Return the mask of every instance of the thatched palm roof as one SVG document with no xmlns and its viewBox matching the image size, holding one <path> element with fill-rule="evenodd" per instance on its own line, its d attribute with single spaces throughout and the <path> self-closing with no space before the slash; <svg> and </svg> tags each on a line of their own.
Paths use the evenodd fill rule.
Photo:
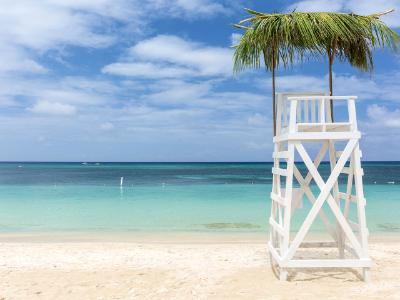
<svg viewBox="0 0 400 300">
<path fill-rule="evenodd" d="M 343 13 L 319 12 L 299 12 L 266 14 L 247 9 L 252 16 L 240 22 L 236 26 L 246 30 L 238 45 L 235 45 L 234 66 L 234 71 L 240 71 L 246 68 L 257 68 L 261 67 L 260 57 L 264 57 L 265 67 L 269 70 L 281 64 L 285 67 L 290 66 L 296 60 L 301 60 L 305 58 L 305 54 L 326 54 L 327 49 L 335 48 L 335 54 L 338 58 L 347 60 L 352 65 L 362 70 L 371 70 L 373 66 L 372 55 L 372 49 L 376 47 L 387 47 L 396 50 L 399 39 L 398 34 L 383 23 L 379 17 L 383 14 L 376 14 L 365 16 Z M 273 51 L 277 55 L 272 55 Z"/>
</svg>

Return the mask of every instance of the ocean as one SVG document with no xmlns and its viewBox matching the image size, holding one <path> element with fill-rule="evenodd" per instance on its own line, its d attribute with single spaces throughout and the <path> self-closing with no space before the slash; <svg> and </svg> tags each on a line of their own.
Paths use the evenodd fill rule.
<svg viewBox="0 0 400 300">
<path fill-rule="evenodd" d="M 272 163 L 47 163 L 5 162 L 0 164 L 0 231 L 5 232 L 148 232 L 267 232 L 270 209 L 271 173 Z M 400 162 L 364 162 L 364 190 L 367 201 L 366 211 L 369 231 L 379 233 L 400 232 Z M 304 204 L 296 213 L 296 217 L 293 222 L 293 229 L 297 228 L 309 209 L 309 205 L 305 199 Z M 320 221 L 316 223 L 311 230 L 317 232 L 325 230 Z M 329 164 L 323 163 L 320 168 L 326 178 L 329 171 Z M 328 214 L 330 207 L 324 207 Z M 124 182 L 121 187 L 121 176 Z M 317 192 L 315 185 L 312 189 Z M 304 166 L 300 166 L 304 173 Z"/>
</svg>

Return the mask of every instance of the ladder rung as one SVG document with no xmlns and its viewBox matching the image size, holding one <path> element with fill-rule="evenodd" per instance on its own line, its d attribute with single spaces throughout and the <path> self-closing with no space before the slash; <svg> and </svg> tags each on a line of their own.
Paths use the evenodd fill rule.
<svg viewBox="0 0 400 300">
<path fill-rule="evenodd" d="M 349 220 L 348 222 L 353 231 L 355 231 L 359 232 L 360 230 L 360 226 L 359 224 Z"/>
<path fill-rule="evenodd" d="M 295 96 L 291 96 L 287 97 L 287 100 L 291 101 L 295 101 L 314 100 L 320 100 L 324 99 L 331 100 L 342 100 L 357 99 L 357 96 L 333 96 L 321 95 L 301 96 L 293 95 Z"/>
<path fill-rule="evenodd" d="M 270 218 L 269 220 L 269 224 L 282 236 L 284 236 L 284 231 L 283 227 L 276 222 L 273 218 Z"/>
<path fill-rule="evenodd" d="M 279 158 L 288 159 L 288 151 L 283 151 L 279 152 L 273 152 L 273 158 Z"/>
<path fill-rule="evenodd" d="M 350 197 L 350 200 L 354 202 L 358 201 L 357 200 L 357 197 L 353 195 L 349 195 L 345 193 L 342 192 L 338 192 L 340 193 L 338 194 L 341 199 L 346 200 Z"/>
<path fill-rule="evenodd" d="M 271 195 L 270 194 L 272 200 L 278 203 L 283 206 L 286 206 L 285 199 L 278 195 L 272 192 Z"/>
<path fill-rule="evenodd" d="M 339 158 L 340 158 L 341 154 L 342 156 L 343 151 L 336 151 L 336 157 Z M 363 151 L 359 150 L 360 159 L 362 156 L 362 152 Z"/>
<path fill-rule="evenodd" d="M 371 267 L 372 264 L 370 259 L 365 259 L 360 259 L 295 259 L 289 260 L 285 262 L 281 262 L 281 267 L 290 268 L 322 268 L 320 267 L 329 268 L 344 268 Z"/>
<path fill-rule="evenodd" d="M 338 194 L 341 199 L 346 200 L 348 199 L 348 195 L 346 193 L 340 192 Z M 353 201 L 351 202 L 357 203 L 358 199 L 358 197 L 354 195 L 350 195 L 350 201 Z M 364 198 L 361 204 L 363 205 L 366 205 L 366 201 Z"/>
<path fill-rule="evenodd" d="M 336 123 L 328 122 L 301 122 L 296 124 L 301 127 L 302 126 L 306 126 L 315 127 L 320 126 L 335 127 L 340 126 L 349 125 L 352 123 L 346 122 L 334 122 Z"/>
<path fill-rule="evenodd" d="M 344 167 L 341 172 L 341 173 L 351 175 L 349 174 L 354 174 L 353 168 L 349 167 Z M 364 176 L 364 172 L 362 168 L 361 169 L 361 176 Z"/>
<path fill-rule="evenodd" d="M 357 257 L 358 255 L 354 248 L 348 244 L 346 243 L 344 246 L 344 247 L 348 252 Z"/>
<path fill-rule="evenodd" d="M 287 176 L 287 170 L 279 168 L 274 168 L 276 167 L 272 168 L 272 173 L 276 175 L 285 176 Z"/>
<path fill-rule="evenodd" d="M 353 174 L 353 169 L 349 167 L 344 167 L 341 172 L 341 173 L 351 175 L 349 174 Z"/>
<path fill-rule="evenodd" d="M 361 230 L 360 224 L 354 222 L 349 220 L 348 222 L 353 231 L 360 232 Z M 365 231 L 368 237 L 369 233 L 369 232 L 368 228 L 365 228 Z"/>
</svg>

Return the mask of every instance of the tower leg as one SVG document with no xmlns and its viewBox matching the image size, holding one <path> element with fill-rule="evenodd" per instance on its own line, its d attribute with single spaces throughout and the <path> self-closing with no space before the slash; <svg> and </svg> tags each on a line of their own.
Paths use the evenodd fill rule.
<svg viewBox="0 0 400 300">
<path fill-rule="evenodd" d="M 344 246 L 345 243 L 344 238 L 343 232 L 341 229 L 338 233 L 338 245 L 339 253 L 339 257 L 343 259 L 345 257 Z"/>
<path fill-rule="evenodd" d="M 283 226 L 284 233 L 283 238 L 283 245 L 281 253 L 282 256 L 286 255 L 289 247 L 290 239 L 290 228 L 291 220 L 292 212 L 291 214 L 293 195 L 293 184 L 294 162 L 294 146 L 293 142 L 289 142 L 288 145 L 287 173 L 286 179 L 285 190 L 285 204 Z M 280 281 L 286 281 L 288 276 L 287 270 L 281 267 L 280 272 Z"/>
<path fill-rule="evenodd" d="M 363 281 L 367 283 L 370 282 L 369 269 L 370 268 L 363 268 Z"/>
<path fill-rule="evenodd" d="M 361 153 L 359 148 L 359 144 L 358 142 L 353 153 L 353 157 L 355 180 L 355 185 L 357 200 L 357 206 L 359 229 L 360 227 L 359 233 L 361 245 L 363 249 L 363 254 L 364 258 L 368 258 L 368 232 L 366 223 L 365 206 L 366 204 L 363 191 L 363 182 L 362 178 L 363 174 L 361 166 Z M 363 268 L 363 278 L 365 282 L 369 282 L 369 268 Z"/>
<path fill-rule="evenodd" d="M 277 235 L 275 231 L 271 226 L 270 229 L 270 240 L 273 247 L 276 248 L 281 246 L 281 237 Z M 281 186 L 281 180 L 279 175 L 275 174 L 274 173 L 273 178 L 272 192 L 276 194 L 280 195 Z M 271 206 L 271 212 L 270 217 L 275 220 L 277 215 L 280 214 L 280 209 L 278 204 L 274 201 L 272 201 Z M 277 153 L 277 152 L 281 151 L 281 144 L 279 143 L 275 143 L 274 148 L 274 152 Z M 274 167 L 277 168 L 279 167 L 279 158 L 275 157 L 274 160 Z"/>
<path fill-rule="evenodd" d="M 279 276 L 280 281 L 287 281 L 288 273 L 286 269 L 282 269 L 281 267 L 280 271 Z"/>
</svg>

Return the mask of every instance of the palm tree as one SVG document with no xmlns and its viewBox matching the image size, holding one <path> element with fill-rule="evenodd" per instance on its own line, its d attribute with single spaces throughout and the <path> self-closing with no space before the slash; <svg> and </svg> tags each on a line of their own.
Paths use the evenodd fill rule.
<svg viewBox="0 0 400 300">
<path fill-rule="evenodd" d="M 360 36 L 355 35 L 352 39 L 345 40 L 335 33 L 330 37 L 323 41 L 328 59 L 329 67 L 328 71 L 329 77 L 329 87 L 330 95 L 333 96 L 333 71 L 332 71 L 334 59 L 336 57 L 343 61 L 347 60 L 351 65 L 363 71 L 373 71 L 373 65 L 372 48 L 379 47 L 383 47 L 387 46 L 397 52 L 397 44 L 399 40 L 398 34 L 385 25 L 379 18 L 394 11 L 394 8 L 385 12 L 373 14 L 368 16 L 361 16 L 350 13 L 351 17 L 355 18 L 357 23 L 355 25 L 362 31 Z M 330 102 L 331 110 L 331 118 L 333 122 L 333 102 Z M 352 24 L 348 24 L 347 26 L 354 25 Z M 355 30 L 354 34 L 358 34 Z"/>
<path fill-rule="evenodd" d="M 235 50 L 234 57 L 234 72 L 239 72 L 247 68 L 260 68 L 262 56 L 266 69 L 272 72 L 273 126 L 275 136 L 276 130 L 275 74 L 277 68 L 281 63 L 284 68 L 291 66 L 296 61 L 303 61 L 308 55 L 315 56 L 327 53 L 329 62 L 329 83 L 331 95 L 333 93 L 332 78 L 332 66 L 335 57 L 347 61 L 353 66 L 363 71 L 368 71 L 373 69 L 372 49 L 376 47 L 388 47 L 396 51 L 399 38 L 396 32 L 387 27 L 379 18 L 381 16 L 392 11 L 366 16 L 352 14 L 320 12 L 299 12 L 266 14 L 247 9 L 245 10 L 252 16 L 234 25 L 245 30 L 239 44 L 234 46 Z"/>
</svg>

